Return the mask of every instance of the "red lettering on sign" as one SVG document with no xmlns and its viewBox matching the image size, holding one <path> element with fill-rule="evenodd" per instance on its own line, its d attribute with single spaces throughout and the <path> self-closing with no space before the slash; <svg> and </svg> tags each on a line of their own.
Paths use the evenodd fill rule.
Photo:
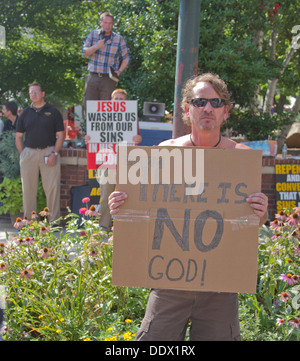
<svg viewBox="0 0 300 361">
<path fill-rule="evenodd" d="M 126 110 L 126 102 L 122 101 L 117 101 L 111 102 L 113 101 L 109 101 L 107 102 L 98 102 L 97 112 L 120 112 L 125 112 Z"/>
</svg>

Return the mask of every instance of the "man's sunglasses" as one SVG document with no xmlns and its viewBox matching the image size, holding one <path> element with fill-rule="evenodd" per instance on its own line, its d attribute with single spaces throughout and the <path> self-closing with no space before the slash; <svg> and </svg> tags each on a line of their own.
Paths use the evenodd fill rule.
<svg viewBox="0 0 300 361">
<path fill-rule="evenodd" d="M 205 107 L 208 101 L 210 102 L 211 106 L 215 108 L 219 108 L 225 105 L 225 101 L 224 99 L 216 98 L 209 98 L 211 99 L 203 98 L 195 98 L 190 101 L 190 103 L 195 107 Z"/>
</svg>

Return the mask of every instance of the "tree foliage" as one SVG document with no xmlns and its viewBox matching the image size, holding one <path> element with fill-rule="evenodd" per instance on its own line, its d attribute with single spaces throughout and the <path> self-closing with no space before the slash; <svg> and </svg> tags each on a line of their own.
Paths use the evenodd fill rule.
<svg viewBox="0 0 300 361">
<path fill-rule="evenodd" d="M 0 161 L 0 174 L 4 175 L 6 178 L 13 179 L 17 178 L 20 174 L 19 158 L 19 154 L 15 146 L 15 131 L 5 131 L 0 138 L 0 152 L 1 156 Z"/>
<path fill-rule="evenodd" d="M 77 1 L 67 0 L 60 1 L 56 0 L 50 2 L 43 0 L 36 1 L 2 0 L 0 4 L 0 24 L 6 28 L 6 48 L 0 51 L 0 98 L 14 97 L 18 98 L 22 92 L 27 94 L 29 82 L 38 81 L 43 83 L 49 95 L 54 94 L 57 102 L 58 98 L 65 104 L 72 104 L 79 101 L 82 85 L 83 60 L 79 53 L 82 41 L 82 30 L 75 20 L 79 18 L 84 5 Z"/>
<path fill-rule="evenodd" d="M 47 95 L 67 106 L 82 103 L 84 87 L 84 78 L 87 72 L 87 59 L 82 56 L 81 49 L 85 38 L 90 31 L 99 27 L 99 13 L 110 10 L 115 16 L 115 31 L 124 36 L 130 49 L 131 63 L 122 76 L 118 86 L 126 88 L 130 98 L 138 100 L 140 113 L 144 101 L 155 101 L 164 102 L 168 111 L 173 112 L 175 79 L 179 0 L 112 0 L 102 1 L 54 0 L 50 2 L 45 0 L 2 0 L 0 4 L 0 24 L 6 27 L 6 49 L 0 50 L 0 100 L 27 94 L 27 85 L 34 80 L 40 81 L 45 84 Z M 299 9 L 299 0 L 288 0 L 277 3 L 273 0 L 225 0 L 202 0 L 200 16 L 199 65 L 199 73 L 209 71 L 219 74 L 228 84 L 234 103 L 246 108 L 258 105 L 257 95 L 264 99 L 268 86 L 268 81 L 279 74 L 285 57 L 293 39 L 292 28 L 297 25 Z M 299 51 L 296 51 L 284 72 L 280 75 L 274 100 L 283 108 L 288 96 L 296 96 L 299 79 Z M 271 57 L 270 38 L 275 29 L 277 35 L 276 42 L 275 57 Z"/>
</svg>

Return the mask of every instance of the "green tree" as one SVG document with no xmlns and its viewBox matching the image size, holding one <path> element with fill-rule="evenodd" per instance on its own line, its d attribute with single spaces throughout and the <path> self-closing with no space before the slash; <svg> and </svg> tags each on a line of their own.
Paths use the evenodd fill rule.
<svg viewBox="0 0 300 361">
<path fill-rule="evenodd" d="M 28 84 L 34 81 L 38 81 L 45 85 L 48 96 L 55 98 L 56 103 L 60 102 L 69 105 L 79 102 L 83 86 L 82 74 L 84 62 L 80 54 L 83 33 L 81 27 L 82 23 L 77 21 L 82 18 L 82 10 L 84 14 L 84 3 L 72 0 L 52 0 L 51 2 L 43 0 L 36 1 L 2 0 L 0 4 L 0 24 L 6 28 L 6 48 L 0 50 L 0 99 L 11 98 L 18 98 L 21 92 L 28 94 Z"/>
<path fill-rule="evenodd" d="M 0 98 L 16 97 L 23 93 L 27 95 L 27 84 L 36 79 L 46 85 L 47 95 L 67 106 L 81 103 L 83 98 L 84 78 L 87 73 L 87 59 L 82 56 L 81 49 L 85 38 L 90 31 L 99 27 L 99 12 L 110 11 L 115 15 L 115 30 L 124 36 L 130 49 L 131 61 L 129 67 L 122 75 L 118 86 L 126 88 L 130 98 L 139 100 L 139 113 L 141 113 L 143 102 L 156 100 L 165 103 L 168 111 L 173 113 L 179 4 L 180 0 L 108 0 L 104 2 L 100 0 L 89 1 L 67 0 L 40 1 L 26 0 L 2 0 L 0 4 L 0 24 L 4 26 L 7 34 L 6 49 L 0 49 Z M 269 80 L 277 76 L 282 67 L 283 61 L 290 46 L 293 35 L 290 30 L 297 20 L 297 12 L 299 8 L 299 0 L 280 2 L 280 9 L 274 0 L 214 0 L 202 0 L 200 17 L 199 73 L 209 71 L 219 74 L 228 84 L 234 103 L 256 111 L 258 103 L 258 96 L 265 98 Z M 296 51 L 278 81 L 275 96 L 282 108 L 288 96 L 296 96 L 299 79 L 299 51 Z M 270 59 L 270 40 L 275 28 L 277 34 L 276 59 Z"/>
<path fill-rule="evenodd" d="M 297 9 L 299 9 L 299 1 L 288 1 L 277 3 L 271 0 L 255 0 L 250 2 L 246 0 L 236 1 L 212 1 L 202 0 L 199 59 L 199 71 L 215 71 L 226 81 L 232 94 L 233 101 L 247 111 L 245 116 L 236 115 L 226 124 L 236 131 L 244 130 L 244 135 L 265 137 L 272 134 L 290 121 L 291 117 L 282 113 L 288 96 L 297 96 L 297 85 L 299 81 L 299 52 L 292 48 L 292 36 L 291 29 L 296 23 Z M 257 114 L 260 99 L 264 100 L 264 111 L 270 114 L 270 110 L 275 100 L 275 93 L 281 106 L 276 108 L 281 110 L 275 119 L 263 113 Z M 234 122 L 237 118 L 240 122 Z M 300 109 L 294 108 L 296 112 Z M 269 126 L 269 133 L 266 132 Z"/>
</svg>

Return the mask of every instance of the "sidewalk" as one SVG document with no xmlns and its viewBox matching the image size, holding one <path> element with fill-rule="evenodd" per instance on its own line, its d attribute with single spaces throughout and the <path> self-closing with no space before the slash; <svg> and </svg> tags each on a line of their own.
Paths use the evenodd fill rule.
<svg viewBox="0 0 300 361">
<path fill-rule="evenodd" d="M 0 243 L 6 241 L 6 231 L 8 234 L 9 240 L 14 234 L 18 234 L 18 230 L 14 228 L 12 223 L 10 219 L 10 217 L 6 217 L 2 216 L 0 218 Z"/>
</svg>

